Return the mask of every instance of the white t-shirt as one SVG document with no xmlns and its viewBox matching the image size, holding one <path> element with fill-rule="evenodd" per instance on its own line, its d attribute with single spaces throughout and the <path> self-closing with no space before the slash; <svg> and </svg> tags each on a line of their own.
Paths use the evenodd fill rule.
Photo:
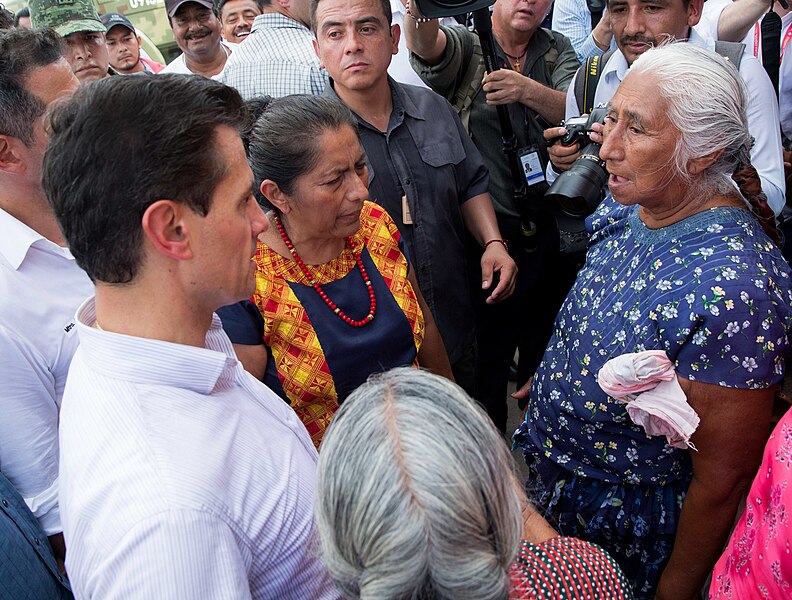
<svg viewBox="0 0 792 600">
<path fill-rule="evenodd" d="M 195 74 L 188 69 L 185 60 L 184 53 L 182 53 L 164 68 L 160 73 Z M 227 59 L 230 55 L 234 48 L 238 46 L 238 44 L 227 42 L 221 38 L 220 43 L 226 49 Z M 211 77 L 213 79 L 219 78 L 222 74 L 225 68 L 225 64 L 223 69 L 217 74 Z M 226 60 L 226 65 L 228 60 Z"/>
</svg>

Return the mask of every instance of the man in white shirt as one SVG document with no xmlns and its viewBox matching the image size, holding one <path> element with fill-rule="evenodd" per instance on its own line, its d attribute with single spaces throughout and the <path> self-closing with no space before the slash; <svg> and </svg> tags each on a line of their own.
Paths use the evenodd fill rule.
<svg viewBox="0 0 792 600">
<path fill-rule="evenodd" d="M 326 73 L 321 68 L 313 47 L 314 37 L 310 29 L 310 19 L 309 0 L 265 0 L 263 13 L 255 18 L 251 32 L 235 51 L 226 68 L 221 81 L 236 88 L 245 99 L 260 96 L 280 97 L 292 94 L 322 94 L 328 80 Z"/>
<path fill-rule="evenodd" d="M 72 319 L 78 305 L 92 293 L 93 286 L 70 253 L 40 185 L 41 165 L 46 144 L 44 122 L 46 107 L 58 97 L 72 93 L 79 83 L 69 64 L 62 56 L 59 36 L 50 30 L 19 29 L 0 32 L 0 86 L 3 90 L 0 102 L 0 281 L 0 468 L 20 493 L 50 539 L 56 554 L 63 561 L 64 550 L 61 522 L 58 506 L 58 421 L 62 395 L 70 362 L 77 345 L 77 336 Z"/>
<path fill-rule="evenodd" d="M 220 0 L 217 5 L 222 26 L 221 33 L 224 40 L 237 44 L 241 43 L 249 34 L 256 16 L 262 14 L 262 8 L 260 4 L 260 0 Z"/>
<path fill-rule="evenodd" d="M 52 139 L 43 168 L 43 185 L 77 261 L 96 283 L 96 295 L 78 309 L 77 324 L 81 345 L 72 362 L 61 414 L 60 502 L 68 551 L 66 567 L 78 598 L 300 599 L 337 597 L 315 546 L 312 508 L 317 454 L 307 432 L 291 408 L 242 368 L 213 310 L 253 294 L 256 241 L 268 222 L 251 194 L 252 176 L 239 135 L 249 122 L 240 94 L 208 78 L 161 76 L 153 77 L 117 77 L 100 86 L 87 86 L 53 118 Z"/>
<path fill-rule="evenodd" d="M 693 27 L 699 21 L 704 0 L 609 0 L 607 7 L 611 18 L 611 26 L 618 48 L 603 69 L 595 94 L 594 105 L 609 101 L 634 60 L 650 47 L 672 38 L 714 50 L 714 42 L 698 34 Z M 785 203 L 785 188 L 779 127 L 779 109 L 772 86 L 760 63 L 747 51 L 741 61 L 739 71 L 749 92 L 748 115 L 749 130 L 756 141 L 751 152 L 751 160 L 760 177 L 763 191 L 771 208 L 778 216 Z M 548 148 L 552 164 L 548 168 L 548 175 L 552 180 L 559 171 L 567 170 L 579 153 L 576 145 L 565 147 L 558 143 Z M 566 119 L 580 114 L 574 93 L 575 85 L 575 79 L 569 87 L 566 106 Z M 563 129 L 551 128 L 545 131 L 545 138 L 557 137 Z"/>
<path fill-rule="evenodd" d="M 219 79 L 225 68 L 229 57 L 237 45 L 224 41 L 221 36 L 221 24 L 218 13 L 211 0 L 166 0 L 165 6 L 174 38 L 182 53 L 164 68 L 160 73 L 195 74 Z"/>
</svg>

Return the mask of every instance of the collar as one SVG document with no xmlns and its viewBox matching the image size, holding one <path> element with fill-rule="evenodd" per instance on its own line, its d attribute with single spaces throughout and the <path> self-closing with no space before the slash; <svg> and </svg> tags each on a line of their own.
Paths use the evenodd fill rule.
<svg viewBox="0 0 792 600">
<path fill-rule="evenodd" d="M 60 255 L 69 260 L 74 260 L 70 251 L 52 242 L 5 211 L 0 208 L 0 229 L 3 233 L 0 237 L 0 254 L 14 270 L 18 270 L 26 257 L 31 247 L 35 244 L 52 253 Z"/>
<path fill-rule="evenodd" d="M 402 84 L 395 81 L 392 77 L 388 76 L 388 83 L 391 91 L 392 101 L 392 112 L 389 120 L 388 133 L 403 121 L 403 115 L 405 114 L 414 119 L 424 121 L 425 118 L 411 97 L 406 93 Z M 328 82 L 323 93 L 324 96 L 338 100 L 343 103 L 334 90 L 332 78 L 328 78 Z M 360 125 L 371 128 L 370 124 L 353 112 L 354 115 Z M 395 121 L 393 115 L 398 115 Z"/>
<path fill-rule="evenodd" d="M 79 307 L 76 316 L 81 351 L 90 367 L 108 377 L 136 384 L 155 385 L 184 389 L 204 395 L 210 394 L 216 387 L 221 376 L 231 368 L 236 369 L 238 363 L 230 341 L 223 331 L 220 319 L 215 314 L 205 339 L 205 348 L 200 348 L 158 340 L 142 338 L 100 330 L 94 327 L 96 320 L 95 297 L 91 297 Z"/>
<path fill-rule="evenodd" d="M 297 28 L 311 33 L 310 29 L 306 27 L 303 23 L 277 12 L 259 14 L 255 19 L 251 28 L 251 34 L 260 29 L 271 28 Z"/>
</svg>

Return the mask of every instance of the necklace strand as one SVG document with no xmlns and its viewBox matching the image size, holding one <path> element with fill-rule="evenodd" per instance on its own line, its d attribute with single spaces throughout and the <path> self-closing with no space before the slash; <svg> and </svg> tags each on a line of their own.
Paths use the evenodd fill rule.
<svg viewBox="0 0 792 600">
<path fill-rule="evenodd" d="M 521 67 L 521 60 L 527 53 L 527 45 L 523 52 L 518 56 L 514 56 L 503 50 L 504 54 L 514 63 L 512 65 L 515 70 L 520 71 Z"/>
<path fill-rule="evenodd" d="M 376 300 L 374 290 L 362 261 L 360 253 L 355 253 L 352 249 L 352 241 L 350 237 L 345 238 L 345 243 L 352 253 L 367 289 L 370 301 L 368 314 L 362 319 L 354 320 L 343 312 L 326 294 L 319 283 L 315 280 L 299 255 L 287 234 L 279 217 L 275 215 L 274 220 L 277 228 L 284 243 L 301 270 L 325 304 L 342 320 L 352 327 L 363 327 L 374 320 L 376 309 Z"/>
</svg>

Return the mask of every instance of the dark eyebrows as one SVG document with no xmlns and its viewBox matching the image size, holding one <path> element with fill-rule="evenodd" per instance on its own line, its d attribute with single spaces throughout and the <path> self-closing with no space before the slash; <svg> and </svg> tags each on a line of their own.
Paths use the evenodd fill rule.
<svg viewBox="0 0 792 600">
<path fill-rule="evenodd" d="M 357 20 L 353 23 L 357 26 L 365 24 L 374 24 L 381 25 L 382 20 L 374 15 L 372 15 Z M 321 29 L 322 32 L 334 27 L 338 27 L 344 24 L 340 21 L 327 21 L 322 24 Z"/>
</svg>

